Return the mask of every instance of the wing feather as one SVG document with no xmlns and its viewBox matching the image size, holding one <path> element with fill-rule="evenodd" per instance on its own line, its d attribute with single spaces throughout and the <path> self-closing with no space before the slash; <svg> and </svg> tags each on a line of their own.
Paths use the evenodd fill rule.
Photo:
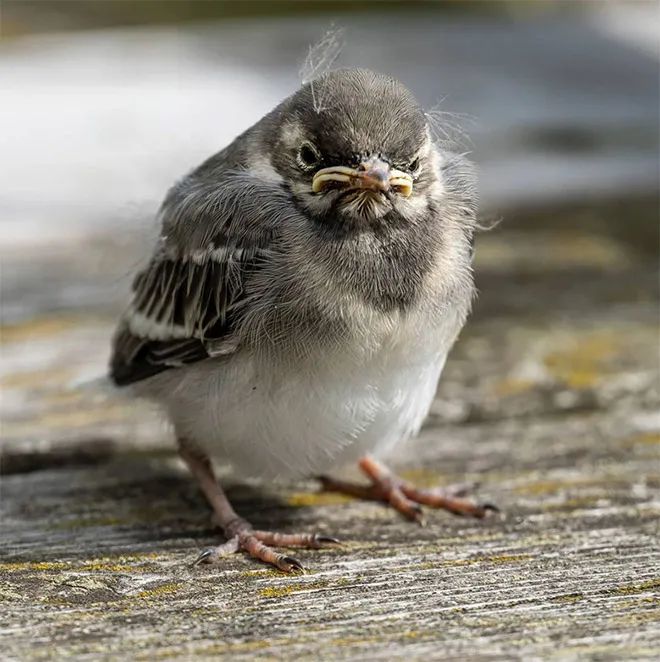
<svg viewBox="0 0 660 662">
<path fill-rule="evenodd" d="M 235 351 L 237 345 L 231 339 L 237 308 L 244 295 L 246 282 L 258 267 L 262 251 L 236 248 L 208 251 L 205 257 L 198 252 L 195 257 L 169 257 L 162 253 L 155 256 L 147 267 L 136 276 L 133 283 L 133 297 L 115 336 L 110 370 L 111 376 L 118 385 L 126 385 L 149 377 L 166 370 L 205 359 L 210 356 Z"/>
</svg>

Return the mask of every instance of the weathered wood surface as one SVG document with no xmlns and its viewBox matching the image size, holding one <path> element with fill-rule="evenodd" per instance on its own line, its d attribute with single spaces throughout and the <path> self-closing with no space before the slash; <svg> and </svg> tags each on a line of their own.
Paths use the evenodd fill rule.
<svg viewBox="0 0 660 662">
<path fill-rule="evenodd" d="M 657 535 L 660 507 L 655 200 L 622 229 L 619 209 L 598 212 L 527 216 L 481 238 L 477 257 L 481 300 L 449 363 L 433 413 L 420 437 L 393 460 L 405 475 L 423 484 L 480 480 L 480 494 L 500 504 L 503 514 L 480 522 L 429 512 L 427 528 L 412 526 L 384 507 L 317 493 L 315 483 L 231 489 L 238 509 L 260 527 L 320 531 L 343 538 L 343 548 L 298 553 L 309 569 L 305 575 L 284 576 L 237 554 L 218 567 L 189 567 L 198 551 L 220 539 L 211 527 L 208 508 L 173 454 L 168 430 L 144 407 L 65 390 L 64 383 L 98 372 L 106 360 L 112 313 L 100 304 L 77 316 L 49 313 L 6 328 L 3 335 L 3 396 L 2 561 L 0 565 L 0 649 L 2 659 L 156 659 L 176 657 L 371 659 L 628 659 L 657 658 L 660 644 L 660 555 Z M 22 284 L 21 297 L 38 290 L 38 272 Z M 51 269 L 74 269 L 64 261 Z"/>
</svg>

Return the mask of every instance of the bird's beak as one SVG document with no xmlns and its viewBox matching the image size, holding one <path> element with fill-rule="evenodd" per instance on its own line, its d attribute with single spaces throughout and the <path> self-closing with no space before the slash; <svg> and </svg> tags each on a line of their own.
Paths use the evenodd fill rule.
<svg viewBox="0 0 660 662">
<path fill-rule="evenodd" d="M 393 169 L 384 161 L 376 157 L 372 157 L 360 164 L 359 168 L 352 168 L 345 166 L 334 166 L 322 169 L 316 172 L 312 181 L 312 192 L 317 193 L 330 189 L 344 188 L 369 190 L 379 193 L 396 192 L 407 198 L 412 193 L 413 179 L 409 174 L 399 170 Z"/>
</svg>

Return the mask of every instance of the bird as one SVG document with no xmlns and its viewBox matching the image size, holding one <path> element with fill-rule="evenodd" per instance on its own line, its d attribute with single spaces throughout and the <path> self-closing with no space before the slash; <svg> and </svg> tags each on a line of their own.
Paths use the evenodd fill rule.
<svg viewBox="0 0 660 662">
<path fill-rule="evenodd" d="M 421 504 L 479 518 L 496 507 L 467 498 L 464 489 L 419 489 L 394 475 L 378 458 L 396 445 L 417 434 L 429 410 L 446 358 L 469 314 L 475 291 L 471 266 L 477 210 L 476 170 L 466 156 L 447 150 L 435 139 L 431 121 L 412 93 L 397 79 L 367 69 L 330 70 L 303 84 L 263 118 L 172 186 L 158 211 L 160 234 L 149 260 L 135 276 L 129 302 L 114 333 L 109 373 L 114 385 L 159 404 L 172 424 L 180 455 L 207 500 L 227 541 L 202 552 L 195 563 L 220 563 L 224 556 L 238 550 L 288 573 L 305 569 L 302 563 L 280 548 L 317 548 L 338 544 L 338 538 L 317 534 L 257 530 L 235 511 L 216 477 L 214 462 L 229 463 L 239 475 L 265 479 L 319 477 L 325 489 L 388 503 L 410 520 L 422 522 Z M 355 462 L 370 480 L 367 486 L 331 478 L 334 469 Z"/>
</svg>

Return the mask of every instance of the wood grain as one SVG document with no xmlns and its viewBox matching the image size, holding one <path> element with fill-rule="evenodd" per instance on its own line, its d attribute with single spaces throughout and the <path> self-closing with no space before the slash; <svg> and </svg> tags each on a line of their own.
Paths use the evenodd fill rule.
<svg viewBox="0 0 660 662">
<path fill-rule="evenodd" d="M 320 493 L 313 482 L 231 488 L 236 508 L 258 527 L 322 532 L 343 539 L 342 548 L 297 553 L 308 569 L 305 575 L 285 576 L 237 554 L 216 567 L 190 565 L 199 550 L 221 539 L 211 526 L 209 510 L 174 455 L 169 432 L 147 408 L 65 388 L 70 381 L 92 375 L 105 365 L 113 309 L 88 315 L 44 314 L 6 328 L 3 337 L 3 395 L 2 560 L 0 564 L 0 647 L 3 659 L 166 659 L 170 658 L 285 659 L 657 659 L 660 643 L 660 546 L 657 541 L 660 501 L 657 342 L 657 284 L 654 264 L 635 246 L 602 228 L 580 235 L 584 245 L 580 260 L 559 245 L 549 261 L 528 260 L 541 235 L 506 230 L 483 236 L 477 257 L 482 299 L 450 360 L 429 421 L 418 439 L 398 451 L 392 462 L 403 475 L 423 485 L 480 480 L 479 495 L 500 504 L 502 515 L 478 521 L 429 512 L 426 529 L 410 524 L 383 506 Z M 510 255 L 511 244 L 526 252 L 523 260 Z"/>
</svg>

